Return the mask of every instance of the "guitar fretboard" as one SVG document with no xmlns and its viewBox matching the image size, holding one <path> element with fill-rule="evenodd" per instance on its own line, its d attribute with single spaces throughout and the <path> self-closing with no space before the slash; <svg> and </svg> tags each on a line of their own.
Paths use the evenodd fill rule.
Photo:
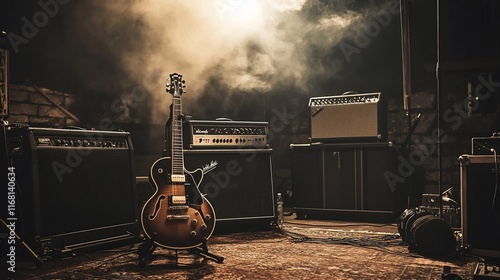
<svg viewBox="0 0 500 280">
<path fill-rule="evenodd" d="M 182 132 L 181 101 L 180 96 L 173 96 L 172 121 L 172 145 L 171 149 L 172 153 L 172 175 L 184 175 L 183 145 Z"/>
</svg>

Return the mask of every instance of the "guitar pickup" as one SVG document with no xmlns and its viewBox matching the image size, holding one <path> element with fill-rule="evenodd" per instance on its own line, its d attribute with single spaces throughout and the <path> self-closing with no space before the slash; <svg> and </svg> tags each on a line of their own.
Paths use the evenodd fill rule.
<svg viewBox="0 0 500 280">
<path fill-rule="evenodd" d="M 172 195 L 168 197 L 169 206 L 183 205 L 187 205 L 188 197 L 187 195 L 181 196 Z"/>
<path fill-rule="evenodd" d="M 180 175 L 176 175 L 172 174 L 170 180 L 171 178 L 171 182 L 176 183 L 184 183 L 185 181 L 185 176 L 184 174 Z"/>
</svg>

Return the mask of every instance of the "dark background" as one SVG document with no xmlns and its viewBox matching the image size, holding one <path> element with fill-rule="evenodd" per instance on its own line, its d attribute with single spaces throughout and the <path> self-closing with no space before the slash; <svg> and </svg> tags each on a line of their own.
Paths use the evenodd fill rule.
<svg viewBox="0 0 500 280">
<path fill-rule="evenodd" d="M 169 96 L 163 91 L 168 73 L 179 72 L 186 78 L 187 90 L 183 100 L 184 113 L 198 119 L 230 118 L 236 120 L 270 121 L 279 112 L 284 110 L 295 117 L 281 130 L 276 132 L 271 144 L 275 173 L 285 180 L 290 177 L 289 143 L 308 143 L 309 129 L 308 99 L 313 96 L 336 95 L 346 91 L 367 92 L 381 92 L 388 101 L 388 118 L 389 140 L 401 146 L 408 135 L 408 122 L 403 108 L 400 13 L 386 13 L 400 1 L 329 1 L 309 0 L 301 2 L 293 9 L 263 9 L 254 20 L 238 25 L 229 18 L 245 1 L 206 1 L 203 5 L 186 1 L 75 1 L 25 1 L 3 0 L 0 7 L 0 29 L 26 39 L 11 52 L 11 83 L 26 84 L 30 81 L 40 86 L 74 94 L 77 100 L 70 110 L 82 120 L 82 127 L 96 127 L 102 118 L 111 118 L 119 129 L 131 130 L 137 154 L 160 154 L 163 142 L 161 126 L 167 119 Z M 417 191 L 413 198 L 418 206 L 420 192 L 437 192 L 439 181 L 446 186 L 459 186 L 457 156 L 470 152 L 470 137 L 489 136 L 500 129 L 498 118 L 498 85 L 484 104 L 490 104 L 486 109 L 467 115 L 459 111 L 467 97 L 469 82 L 477 86 L 479 75 L 499 83 L 500 39 L 500 2 L 493 0 L 440 1 L 439 25 L 440 83 L 435 79 L 438 46 L 436 0 L 410 1 L 412 115 L 422 113 L 422 120 L 415 130 L 412 140 L 417 141 L 430 137 L 441 119 L 441 127 L 448 137 L 443 141 L 442 166 L 439 170 L 437 154 L 429 155 L 414 179 Z M 52 14 L 44 21 L 40 3 L 51 3 Z M 34 23 L 38 20 L 40 26 L 26 34 L 26 22 Z M 138 86 L 148 94 L 138 97 L 133 90 Z M 117 99 L 124 110 L 117 111 L 111 108 Z M 288 183 L 279 184 L 280 191 L 291 188 Z M 346 46 L 355 52 L 346 55 Z"/>
</svg>

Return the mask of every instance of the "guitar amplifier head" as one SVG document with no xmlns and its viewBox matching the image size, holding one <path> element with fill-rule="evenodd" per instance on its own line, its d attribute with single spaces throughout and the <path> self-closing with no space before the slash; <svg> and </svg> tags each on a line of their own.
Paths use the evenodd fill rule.
<svg viewBox="0 0 500 280">
<path fill-rule="evenodd" d="M 220 120 L 210 121 L 212 120 L 190 120 L 185 122 L 183 127 L 184 139 L 184 146 L 188 149 L 211 148 L 242 148 L 247 149 L 264 148 L 268 147 L 267 137 L 268 131 L 268 122 L 244 121 Z"/>
<path fill-rule="evenodd" d="M 473 155 L 492 155 L 495 153 L 500 152 L 500 136 L 496 135 L 495 136 L 489 137 L 475 137 L 471 139 L 471 151 Z"/>
<path fill-rule="evenodd" d="M 369 140 L 378 141 L 382 141 L 386 139 L 387 133 L 386 107 L 380 93 L 366 93 L 364 94 L 356 94 L 332 96 L 316 97 L 310 98 L 309 105 L 311 112 L 311 140 L 315 141 L 332 142 L 346 140 L 352 141 L 359 140 L 365 141 Z"/>
</svg>

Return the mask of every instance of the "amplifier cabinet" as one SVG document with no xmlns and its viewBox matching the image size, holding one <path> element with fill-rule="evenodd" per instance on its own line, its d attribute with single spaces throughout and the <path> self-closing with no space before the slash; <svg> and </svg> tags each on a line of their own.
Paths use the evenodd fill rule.
<svg viewBox="0 0 500 280">
<path fill-rule="evenodd" d="M 498 165 L 500 158 L 492 155 L 462 155 L 459 159 L 460 163 L 461 191 L 461 220 L 463 239 L 463 245 L 470 247 L 472 254 L 484 257 L 500 257 L 500 194 L 498 188 L 498 180 L 499 174 Z"/>
<path fill-rule="evenodd" d="M 6 133 L 8 146 L 11 152 L 16 179 L 16 213 L 18 228 L 17 234 L 40 255 L 56 255 L 69 250 L 75 250 L 114 243 L 133 242 L 139 234 L 139 228 L 137 223 L 135 177 L 133 165 L 133 148 L 129 133 L 121 132 L 36 128 L 27 127 L 10 127 Z"/>
<path fill-rule="evenodd" d="M 211 149 L 207 150 L 184 150 L 185 168 L 189 170 L 211 166 L 215 168 L 204 175 L 198 189 L 203 193 L 214 208 L 217 219 L 217 227 L 227 222 L 234 222 L 251 223 L 261 221 L 268 226 L 275 217 L 275 211 L 271 154 L 271 149 Z"/>
<path fill-rule="evenodd" d="M 319 97 L 310 98 L 311 121 L 310 125 L 312 141 L 334 142 L 349 141 L 359 141 L 363 142 L 370 141 L 382 141 L 386 139 L 387 135 L 387 128 L 386 105 L 380 93 L 372 93 L 368 94 L 362 94 L 341 96 Z"/>
<path fill-rule="evenodd" d="M 399 189 L 391 188 L 384 176 L 385 172 L 390 171 L 397 174 L 396 151 L 389 143 L 361 143 L 357 144 L 327 144 L 313 145 L 307 144 L 291 145 L 292 173 L 292 187 L 295 210 L 298 218 L 305 218 L 312 217 L 369 220 L 387 220 L 395 218 L 399 214 L 401 198 Z"/>
</svg>

